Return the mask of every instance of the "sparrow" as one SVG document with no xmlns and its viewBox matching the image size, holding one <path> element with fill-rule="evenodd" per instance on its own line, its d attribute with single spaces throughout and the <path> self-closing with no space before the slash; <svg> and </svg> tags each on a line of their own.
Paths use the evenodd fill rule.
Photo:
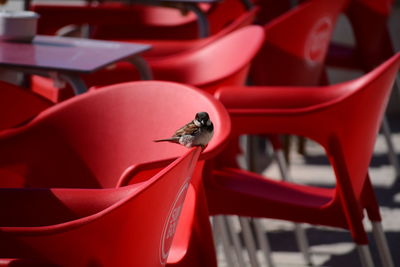
<svg viewBox="0 0 400 267">
<path fill-rule="evenodd" d="M 212 138 L 214 129 L 213 124 L 211 121 L 207 112 L 199 112 L 192 121 L 188 123 L 176 131 L 174 135 L 170 138 L 164 139 L 154 140 L 154 142 L 170 142 L 180 144 L 186 147 L 200 146 L 204 148 Z"/>
</svg>

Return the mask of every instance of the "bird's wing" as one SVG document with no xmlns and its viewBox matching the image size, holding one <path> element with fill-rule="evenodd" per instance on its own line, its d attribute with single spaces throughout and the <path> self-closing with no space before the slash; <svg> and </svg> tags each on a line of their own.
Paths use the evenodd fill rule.
<svg viewBox="0 0 400 267">
<path fill-rule="evenodd" d="M 183 135 L 194 135 L 199 130 L 198 126 L 195 125 L 193 121 L 191 122 L 190 122 L 176 131 L 173 137 L 179 137 Z"/>
</svg>

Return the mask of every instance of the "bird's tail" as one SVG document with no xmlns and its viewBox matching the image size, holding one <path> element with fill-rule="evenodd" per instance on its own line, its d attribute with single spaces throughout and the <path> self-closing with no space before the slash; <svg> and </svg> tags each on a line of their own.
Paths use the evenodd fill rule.
<svg viewBox="0 0 400 267">
<path fill-rule="evenodd" d="M 153 140 L 153 142 L 169 142 L 178 143 L 179 141 L 179 139 L 173 138 L 166 138 L 168 139 L 163 139 Z"/>
</svg>

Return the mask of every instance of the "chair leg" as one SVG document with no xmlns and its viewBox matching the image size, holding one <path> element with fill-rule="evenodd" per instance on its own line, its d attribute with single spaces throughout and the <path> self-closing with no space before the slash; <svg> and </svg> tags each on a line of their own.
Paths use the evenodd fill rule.
<svg viewBox="0 0 400 267">
<path fill-rule="evenodd" d="M 309 244 L 304 229 L 301 225 L 296 223 L 295 226 L 295 233 L 297 242 L 300 250 L 303 255 L 306 264 L 312 266 L 313 264 L 311 258 Z M 282 180 L 287 181 L 291 181 L 292 179 L 288 171 L 288 167 L 286 163 L 284 152 L 280 149 L 276 149 L 274 152 L 279 168 L 282 178 Z"/>
<path fill-rule="evenodd" d="M 261 250 L 265 253 L 263 253 L 265 258 L 266 264 L 269 267 L 274 267 L 275 265 L 273 261 L 271 256 L 272 254 L 269 241 L 263 228 L 261 223 L 261 219 L 254 219 L 254 224 L 256 232 L 257 241 L 260 246 Z"/>
<path fill-rule="evenodd" d="M 382 264 L 383 267 L 394 267 L 394 265 L 388 245 L 387 240 L 380 221 L 376 221 L 372 222 L 372 227 L 374 237 L 376 241 Z"/>
<path fill-rule="evenodd" d="M 400 96 L 400 79 L 398 74 L 396 77 L 395 83 L 395 87 L 396 86 L 398 91 L 397 91 L 399 98 Z"/>
<path fill-rule="evenodd" d="M 304 229 L 301 224 L 296 223 L 294 226 L 295 226 L 295 233 L 297 242 L 300 250 L 303 256 L 305 263 L 309 266 L 313 266 L 313 263 L 311 259 L 311 255 L 308 241 L 305 230 Z"/>
<path fill-rule="evenodd" d="M 260 267 L 259 262 L 257 258 L 257 252 L 255 242 L 250 225 L 250 221 L 249 218 L 241 217 L 239 217 L 239 222 L 241 226 L 243 234 L 245 246 L 247 249 L 249 257 L 250 262 L 250 266 L 255 267 Z"/>
<path fill-rule="evenodd" d="M 236 266 L 232 257 L 231 249 L 229 240 L 228 233 L 224 220 L 224 216 L 220 215 L 219 216 L 215 216 L 213 217 L 214 223 L 214 235 L 219 235 L 219 237 L 221 241 L 225 256 L 225 259 L 228 266 Z"/>
<path fill-rule="evenodd" d="M 381 128 L 382 126 L 382 131 L 386 141 L 388 148 L 388 154 L 389 160 L 395 169 L 396 175 L 398 178 L 400 175 L 400 164 L 397 157 L 394 146 L 392 141 L 391 132 L 388 121 L 386 116 L 383 117 Z"/>
<path fill-rule="evenodd" d="M 240 267 L 245 267 L 246 265 L 243 256 L 242 245 L 239 239 L 238 235 L 235 230 L 235 228 L 233 224 L 233 220 L 234 218 L 230 216 L 224 216 L 225 221 L 225 225 L 226 225 L 232 241 L 237 256 L 237 260 L 238 264 Z"/>
<path fill-rule="evenodd" d="M 357 248 L 360 258 L 362 265 L 362 267 L 374 267 L 373 261 L 372 258 L 368 245 L 363 245 L 357 244 Z"/>
<path fill-rule="evenodd" d="M 274 266 L 271 251 L 267 237 L 264 232 L 260 223 L 259 218 L 252 221 L 256 234 L 257 241 L 261 248 L 263 252 L 267 266 L 272 267 Z M 239 218 L 241 224 L 243 233 L 244 233 L 245 243 L 248 251 L 250 262 L 253 266 L 258 266 L 258 261 L 256 253 L 256 248 L 254 244 L 254 250 L 252 249 L 254 242 L 253 236 L 253 232 L 251 231 L 250 222 L 247 218 Z M 250 171 L 256 172 L 255 155 L 256 157 L 257 149 L 256 145 L 257 143 L 257 137 L 248 135 L 246 141 L 246 149 L 247 169 Z"/>
<path fill-rule="evenodd" d="M 257 151 L 256 147 L 256 137 L 251 135 L 247 135 L 245 140 L 246 146 L 245 154 L 246 162 L 246 166 L 247 170 L 251 171 L 255 171 L 256 169 L 256 164 L 255 159 Z"/>
</svg>

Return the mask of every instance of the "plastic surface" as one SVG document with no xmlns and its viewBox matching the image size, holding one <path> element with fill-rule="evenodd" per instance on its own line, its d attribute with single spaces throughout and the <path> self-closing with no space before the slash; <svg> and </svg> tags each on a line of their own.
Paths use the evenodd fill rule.
<svg viewBox="0 0 400 267">
<path fill-rule="evenodd" d="M 325 149 L 336 176 L 336 188 L 328 189 L 293 184 L 281 181 L 272 181 L 256 174 L 237 169 L 219 167 L 211 178 L 206 180 L 206 190 L 211 214 L 233 214 L 252 217 L 263 217 L 345 228 L 351 231 L 354 241 L 359 244 L 369 243 L 362 222 L 364 208 L 372 221 L 381 221 L 378 207 L 368 174 L 368 168 L 372 155 L 376 137 L 400 63 L 400 52 L 386 62 L 369 73 L 358 79 L 334 85 L 322 87 L 231 87 L 221 88 L 215 95 L 227 108 L 231 116 L 233 137 L 243 134 L 292 134 L 307 137 L 317 142 Z"/>
<path fill-rule="evenodd" d="M 203 46 L 207 45 L 233 31 L 245 26 L 252 24 L 259 9 L 255 7 L 250 10 L 246 11 L 242 14 L 238 15 L 234 20 L 225 26 L 221 30 L 214 34 L 208 37 L 199 39 L 181 40 L 168 39 L 164 40 L 144 39 L 135 39 L 131 40 L 123 39 L 118 39 L 119 41 L 136 42 L 146 44 L 150 44 L 153 48 L 150 50 L 145 52 L 143 55 L 146 59 L 151 60 L 154 56 L 155 58 L 159 57 L 171 55 L 185 51 L 193 49 L 197 49 Z"/>
<path fill-rule="evenodd" d="M 2 114 L 0 118 L 0 130 L 18 126 L 29 121 L 39 113 L 52 105 L 52 103 L 46 99 L 42 97 L 17 86 L 0 80 L 0 114 Z"/>
<path fill-rule="evenodd" d="M 361 70 L 366 72 L 372 69 L 393 55 L 395 53 L 389 31 L 388 22 L 393 4 L 393 0 L 350 0 L 348 8 L 343 11 L 346 15 L 350 23 L 355 41 L 355 46 L 350 46 L 337 43 L 332 43 L 329 50 L 327 61 L 328 65 L 344 68 Z"/>
<path fill-rule="evenodd" d="M 86 93 L 54 106 L 43 112 L 28 124 L 19 128 L 3 131 L 0 135 L 1 154 L 0 159 L 1 187 L 67 187 L 94 188 L 115 187 L 123 177 L 127 176 L 127 169 L 139 164 L 147 164 L 149 169 L 159 166 L 164 166 L 166 161 L 171 161 L 187 149 L 178 145 L 152 142 L 153 140 L 172 135 L 176 129 L 193 119 L 195 114 L 200 111 L 207 111 L 216 126 L 214 136 L 201 156 L 206 158 L 217 154 L 227 139 L 230 131 L 229 117 L 223 106 L 210 95 L 192 87 L 169 82 L 143 81 L 115 85 Z M 163 161 L 162 165 L 156 163 Z"/>
<path fill-rule="evenodd" d="M 135 188 L 144 184 L 170 162 L 184 153 L 188 149 L 179 145 L 168 143 L 155 143 L 151 140 L 172 135 L 176 129 L 194 118 L 194 114 L 199 111 L 207 111 L 214 124 L 214 137 L 201 154 L 188 190 L 188 197 L 182 207 L 182 211 L 170 254 L 166 262 L 170 266 L 182 266 L 194 261 L 200 266 L 216 266 L 216 258 L 202 181 L 204 160 L 212 158 L 222 150 L 228 139 L 230 132 L 230 118 L 224 107 L 211 95 L 189 86 L 170 82 L 148 81 L 114 85 L 89 92 L 51 107 L 25 126 L 0 133 L 0 147 L 3 152 L 0 157 L 0 182 L 4 192 L 8 192 L 13 196 L 27 192 L 33 197 L 42 196 L 35 201 L 35 208 L 31 210 L 31 214 L 45 214 L 25 220 L 7 218 L 10 223 L 30 223 L 32 228 L 38 222 L 57 227 L 64 227 L 60 223 L 72 220 L 84 220 L 88 224 L 84 228 L 89 230 L 92 217 L 96 217 L 119 198 L 120 191 L 111 188 L 128 186 L 125 196 Z M 93 242 L 99 241 L 98 247 L 93 247 L 93 253 L 102 253 L 108 258 L 108 253 L 103 251 L 104 242 L 113 237 L 114 233 L 103 236 L 97 234 L 103 230 L 95 229 L 96 237 L 86 232 L 82 236 Z M 14 260 L 4 258 L 21 258 L 14 261 L 34 260 L 31 254 L 24 255 L 12 253 L 0 254 L 4 261 L 12 264 Z M 54 196 L 64 196 L 64 191 L 66 196 L 74 194 L 64 200 L 73 205 L 68 209 L 62 208 L 63 203 Z M 51 231 L 51 242 L 57 238 L 64 238 L 70 232 L 60 233 L 55 236 Z M 159 204 L 153 197 L 141 208 Z M 3 208 L 16 212 L 15 206 L 4 205 Z M 117 242 L 107 242 L 117 249 L 122 249 Z M 43 258 L 53 246 L 45 246 Z M 48 209 L 53 209 L 52 217 L 46 217 Z M 68 189 L 31 189 L 38 188 L 72 188 Z M 102 196 L 112 192 L 108 200 Z M 21 198 L 22 208 L 28 209 Z M 81 250 L 90 255 L 85 249 L 92 249 L 88 246 Z M 118 238 L 122 238 L 123 232 L 118 232 Z M 22 188 L 6 190 L 5 187 Z M 66 246 L 77 242 L 70 240 Z M 62 256 L 58 252 L 51 257 Z M 118 266 L 107 262 L 106 266 Z M 86 205 L 81 206 L 81 201 L 85 200 Z M 140 234 L 148 235 L 141 229 Z M 122 223 L 123 227 L 127 227 L 128 223 Z M 58 239 L 62 245 L 64 239 Z M 133 250 L 127 245 L 127 251 Z M 155 195 L 163 195 L 161 191 Z M 72 226 L 71 230 L 78 234 Z M 128 233 L 135 229 L 127 229 Z M 24 216 L 24 213 L 14 215 Z"/>
<path fill-rule="evenodd" d="M 140 5 L 128 5 L 120 3 L 103 3 L 99 5 L 56 5 L 36 4 L 32 5 L 32 10 L 40 14 L 41 18 L 39 19 L 38 32 L 42 34 L 55 34 L 57 30 L 64 26 L 72 24 L 77 25 L 81 25 L 86 23 L 92 26 L 91 37 L 98 39 L 164 39 L 185 40 L 198 38 L 198 27 L 196 17 L 192 12 L 186 13 L 174 8 Z M 225 27 L 239 16 L 245 12 L 245 8 L 241 1 L 237 0 L 227 0 L 213 5 L 207 4 L 200 4 L 201 8 L 206 14 L 210 27 L 210 35 L 215 34 Z"/>
<path fill-rule="evenodd" d="M 324 62 L 326 57 L 327 51 L 336 22 L 338 16 L 346 4 L 347 0 L 334 1 L 326 0 L 314 0 L 305 2 L 276 18 L 270 21 L 264 25 L 265 35 L 265 42 L 253 62 L 250 72 L 250 76 L 252 84 L 257 85 L 285 85 L 283 86 L 319 85 L 324 68 Z"/>
<path fill-rule="evenodd" d="M 202 88 L 211 93 L 217 88 L 222 85 L 235 85 L 244 84 L 251 61 L 260 48 L 264 39 L 264 34 L 261 26 L 251 25 L 242 28 L 230 33 L 219 39 L 203 47 L 163 59 L 155 61 L 149 61 L 156 79 L 169 80 L 190 84 Z"/>
<path fill-rule="evenodd" d="M 164 266 L 166 262 L 180 213 L 201 148 L 193 148 L 183 154 L 174 162 L 146 181 L 125 187 L 105 189 L 0 189 L 1 201 L 0 209 L 4 219 L 1 223 L 1 232 L 0 237 L 2 241 L 0 256 L 6 258 L 13 258 L 17 257 L 56 264 L 60 266 Z"/>
</svg>

